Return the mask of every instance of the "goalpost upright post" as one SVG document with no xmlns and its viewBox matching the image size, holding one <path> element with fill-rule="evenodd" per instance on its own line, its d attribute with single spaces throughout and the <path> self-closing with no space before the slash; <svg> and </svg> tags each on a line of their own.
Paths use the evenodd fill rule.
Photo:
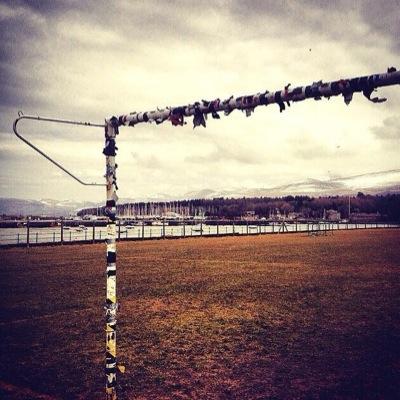
<svg viewBox="0 0 400 400">
<path fill-rule="evenodd" d="M 106 318 L 106 365 L 105 369 L 106 373 L 106 400 L 117 400 L 116 388 L 117 360 L 116 347 L 117 339 L 116 335 L 117 317 L 117 312 L 118 306 L 116 288 L 116 205 L 117 201 L 116 168 L 115 158 L 117 149 L 115 145 L 116 137 L 118 133 L 118 121 L 114 117 L 106 121 L 105 130 L 105 146 L 103 153 L 106 157 L 106 171 L 105 175 L 106 181 L 106 198 L 105 213 L 108 218 L 107 223 L 106 256 L 107 263 L 106 272 L 106 302 L 105 306 Z"/>
</svg>

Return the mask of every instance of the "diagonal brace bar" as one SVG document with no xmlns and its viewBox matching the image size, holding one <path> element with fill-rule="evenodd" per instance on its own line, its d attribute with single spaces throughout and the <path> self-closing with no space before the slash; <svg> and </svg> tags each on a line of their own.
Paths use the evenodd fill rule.
<svg viewBox="0 0 400 400">
<path fill-rule="evenodd" d="M 88 126 L 95 127 L 100 127 L 104 129 L 104 124 L 101 125 L 88 122 L 82 122 L 69 120 L 65 120 L 52 118 L 46 118 L 37 116 L 23 115 L 21 111 L 18 114 L 19 117 L 14 121 L 13 126 L 13 130 L 16 136 L 25 143 L 37 152 L 42 156 L 52 163 L 82 185 L 87 186 L 105 186 L 105 184 L 93 183 L 89 183 L 83 181 L 53 159 L 44 152 L 34 145 L 19 133 L 17 129 L 17 125 L 20 120 L 24 119 L 40 121 L 60 123 L 74 125 Z"/>
</svg>

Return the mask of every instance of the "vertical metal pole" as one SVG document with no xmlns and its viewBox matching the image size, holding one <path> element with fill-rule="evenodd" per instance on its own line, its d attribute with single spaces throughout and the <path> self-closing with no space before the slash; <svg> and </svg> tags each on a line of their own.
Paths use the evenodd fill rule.
<svg viewBox="0 0 400 400">
<path fill-rule="evenodd" d="M 142 223 L 142 239 L 144 239 L 145 233 L 144 229 L 145 225 L 145 222 L 143 218 Z"/>
<path fill-rule="evenodd" d="M 165 218 L 163 218 L 162 225 L 162 236 L 164 240 L 165 238 Z"/>
<path fill-rule="evenodd" d="M 107 225 L 106 253 L 107 264 L 106 273 L 107 277 L 106 286 L 106 303 L 105 305 L 106 317 L 106 400 L 117 400 L 116 385 L 117 362 L 116 355 L 116 336 L 117 314 L 116 279 L 116 204 L 117 201 L 116 186 L 115 139 L 118 132 L 118 123 L 117 119 L 113 117 L 107 123 L 105 129 L 105 147 L 103 151 L 106 157 L 106 200 L 105 213 L 108 218 Z"/>
<path fill-rule="evenodd" d="M 95 220 L 93 220 L 92 233 L 92 243 L 95 243 Z"/>
</svg>

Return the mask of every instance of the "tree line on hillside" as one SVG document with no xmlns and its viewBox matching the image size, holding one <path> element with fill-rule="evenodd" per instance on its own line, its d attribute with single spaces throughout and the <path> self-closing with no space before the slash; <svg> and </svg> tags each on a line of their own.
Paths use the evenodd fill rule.
<svg viewBox="0 0 400 400">
<path fill-rule="evenodd" d="M 376 195 L 365 195 L 361 192 L 354 196 L 335 196 L 321 197 L 299 196 L 288 196 L 273 198 L 269 197 L 241 198 L 222 198 L 185 200 L 166 202 L 142 202 L 117 205 L 117 214 L 126 216 L 147 215 L 164 215 L 170 212 L 188 216 L 202 215 L 209 218 L 223 218 L 232 219 L 241 217 L 252 212 L 260 218 L 270 218 L 279 214 L 285 216 L 295 213 L 301 217 L 313 219 L 322 218 L 326 210 L 333 210 L 339 212 L 342 219 L 349 219 L 349 201 L 351 216 L 355 214 L 377 214 L 381 220 L 400 222 L 400 194 Z M 90 214 L 98 215 L 104 213 L 104 208 L 82 209 L 77 215 L 83 216 Z"/>
</svg>

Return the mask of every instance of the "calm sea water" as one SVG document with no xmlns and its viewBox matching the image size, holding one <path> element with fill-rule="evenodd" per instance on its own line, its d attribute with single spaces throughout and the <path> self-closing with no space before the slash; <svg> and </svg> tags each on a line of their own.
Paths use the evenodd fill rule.
<svg viewBox="0 0 400 400">
<path fill-rule="evenodd" d="M 165 226 L 165 237 L 199 236 L 205 235 L 247 234 L 272 233 L 280 231 L 282 234 L 283 230 L 279 225 L 248 225 L 234 225 L 230 224 L 217 226 L 205 224 L 199 225 L 171 226 Z M 163 226 L 136 226 L 128 228 L 121 226 L 119 235 L 121 239 L 128 238 L 151 238 L 163 236 Z M 51 228 L 30 228 L 29 239 L 30 243 L 52 243 L 61 241 L 61 227 L 53 227 Z M 24 228 L 0 228 L 0 244 L 14 244 L 27 242 L 27 230 L 25 226 Z M 80 241 L 84 240 L 89 241 L 93 241 L 93 228 L 82 229 L 72 228 L 63 230 L 63 241 L 67 242 Z M 320 224 L 319 229 L 331 229 L 335 230 L 339 229 L 372 228 L 390 226 L 396 226 L 385 224 L 345 224 Z M 96 227 L 94 233 L 94 238 L 98 240 L 106 239 L 106 227 Z M 308 229 L 318 229 L 318 224 L 297 224 L 297 231 L 304 232 Z M 287 231 L 292 232 L 296 231 L 296 224 L 286 224 Z"/>
</svg>

